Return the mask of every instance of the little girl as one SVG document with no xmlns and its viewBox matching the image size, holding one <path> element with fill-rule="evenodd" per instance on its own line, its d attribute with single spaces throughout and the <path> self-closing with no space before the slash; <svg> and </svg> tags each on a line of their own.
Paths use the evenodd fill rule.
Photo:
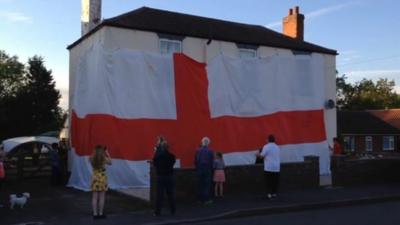
<svg viewBox="0 0 400 225">
<path fill-rule="evenodd" d="M 225 182 L 225 178 L 224 167 L 225 167 L 222 154 L 223 153 L 217 152 L 215 156 L 214 165 L 213 164 L 214 169 L 214 173 L 213 180 L 215 183 L 215 187 L 214 189 L 215 193 L 215 197 L 219 197 L 218 196 L 222 197 L 223 195 L 223 183 Z"/>
</svg>

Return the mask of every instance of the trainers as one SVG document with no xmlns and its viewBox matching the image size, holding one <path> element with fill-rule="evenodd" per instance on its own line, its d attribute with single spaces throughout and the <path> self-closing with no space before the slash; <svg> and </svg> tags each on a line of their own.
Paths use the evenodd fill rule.
<svg viewBox="0 0 400 225">
<path fill-rule="evenodd" d="M 267 198 L 268 200 L 272 199 L 272 195 L 271 194 L 267 194 Z"/>
</svg>

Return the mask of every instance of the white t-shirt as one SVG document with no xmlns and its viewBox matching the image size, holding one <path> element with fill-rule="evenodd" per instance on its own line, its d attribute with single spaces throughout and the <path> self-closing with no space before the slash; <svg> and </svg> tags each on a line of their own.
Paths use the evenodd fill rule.
<svg viewBox="0 0 400 225">
<path fill-rule="evenodd" d="M 273 172 L 280 172 L 280 150 L 279 146 L 274 143 L 269 143 L 264 146 L 262 152 L 259 154 L 264 157 L 264 171 Z"/>
</svg>

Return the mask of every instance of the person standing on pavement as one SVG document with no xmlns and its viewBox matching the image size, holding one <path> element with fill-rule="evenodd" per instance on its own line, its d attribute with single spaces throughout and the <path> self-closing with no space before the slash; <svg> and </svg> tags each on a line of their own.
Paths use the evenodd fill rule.
<svg viewBox="0 0 400 225">
<path fill-rule="evenodd" d="M 262 151 L 257 155 L 260 157 L 264 159 L 264 176 L 266 184 L 267 198 L 270 199 L 276 198 L 278 190 L 280 174 L 280 150 L 279 146 L 275 143 L 275 138 L 273 135 L 269 135 L 268 139 L 268 143 L 263 147 Z"/>
<path fill-rule="evenodd" d="M 343 153 L 341 143 L 340 145 L 339 141 L 337 137 L 334 137 L 333 140 L 333 147 L 329 145 L 329 148 L 333 155 L 342 155 Z"/>
<path fill-rule="evenodd" d="M 164 137 L 163 140 L 157 144 L 157 149 L 154 155 L 153 160 L 153 165 L 156 171 L 157 179 L 157 185 L 156 204 L 154 214 L 156 216 L 160 215 L 164 198 L 164 191 L 167 195 L 168 201 L 169 202 L 170 210 L 171 215 L 174 215 L 176 210 L 175 195 L 175 185 L 174 170 L 173 168 L 176 161 L 176 157 L 169 151 L 169 147 Z"/>
<path fill-rule="evenodd" d="M 195 158 L 195 163 L 196 171 L 198 179 L 198 195 L 200 200 L 203 204 L 207 204 L 212 203 L 210 198 L 210 194 L 212 183 L 213 166 L 213 162 L 214 158 L 213 153 L 208 147 L 210 143 L 210 139 L 207 137 L 203 137 L 201 141 L 201 147 L 196 151 Z"/>
<path fill-rule="evenodd" d="M 215 182 L 214 191 L 214 196 L 217 197 L 223 197 L 223 185 L 226 179 L 225 176 L 224 167 L 225 169 L 225 164 L 223 158 L 223 156 L 221 152 L 217 152 L 215 155 L 214 163 L 213 166 L 214 170 L 213 181 Z"/>
<path fill-rule="evenodd" d="M 91 186 L 92 193 L 92 197 L 93 219 L 101 219 L 106 217 L 103 212 L 105 201 L 105 194 L 108 189 L 108 182 L 106 172 L 106 165 L 111 165 L 111 158 L 105 146 L 97 145 L 94 150 L 92 156 L 90 156 L 89 161 L 93 169 L 92 179 Z"/>
<path fill-rule="evenodd" d="M 51 176 L 51 184 L 54 185 L 59 185 L 61 180 L 60 176 L 60 163 L 59 150 L 59 146 L 57 143 L 53 143 L 49 152 L 49 156 L 50 164 L 52 169 Z"/>
<path fill-rule="evenodd" d="M 6 154 L 4 150 L 3 145 L 0 145 L 0 188 L 2 188 L 3 182 L 5 178 L 5 171 L 4 162 Z"/>
</svg>

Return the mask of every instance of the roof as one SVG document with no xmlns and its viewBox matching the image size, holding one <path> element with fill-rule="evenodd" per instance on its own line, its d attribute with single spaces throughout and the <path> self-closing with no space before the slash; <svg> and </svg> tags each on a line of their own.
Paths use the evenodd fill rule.
<svg viewBox="0 0 400 225">
<path fill-rule="evenodd" d="M 259 25 L 253 25 L 233 22 L 191 15 L 150 8 L 146 6 L 112 18 L 103 20 L 98 26 L 67 47 L 69 50 L 81 42 L 95 32 L 104 26 L 108 26 L 147 31 L 183 36 L 188 36 L 215 40 L 219 40 L 233 42 L 241 44 L 259 45 L 282 48 L 291 49 L 301 51 L 316 52 L 336 55 L 337 51 L 303 41 L 297 40 Z"/>
<path fill-rule="evenodd" d="M 390 124 L 376 116 L 369 111 L 338 111 L 337 117 L 338 133 L 340 135 L 348 134 L 359 135 L 371 135 L 376 134 L 374 135 L 395 134 L 400 134 L 400 129 Z"/>
<path fill-rule="evenodd" d="M 400 109 L 390 109 L 386 110 L 369 110 L 367 111 L 389 124 L 399 129 L 400 129 Z"/>
</svg>

